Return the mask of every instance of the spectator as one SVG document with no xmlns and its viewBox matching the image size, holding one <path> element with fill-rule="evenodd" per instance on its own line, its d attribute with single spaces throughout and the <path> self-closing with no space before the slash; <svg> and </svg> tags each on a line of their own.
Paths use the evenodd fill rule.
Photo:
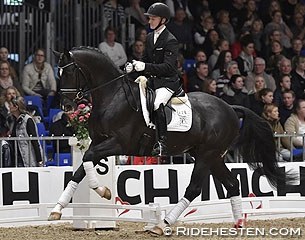
<svg viewBox="0 0 305 240">
<path fill-rule="evenodd" d="M 297 99 L 305 97 L 305 57 L 301 56 L 296 56 L 294 59 L 294 69 L 291 73 L 292 86 L 292 90 L 295 92 Z"/>
<path fill-rule="evenodd" d="M 280 41 L 274 40 L 271 43 L 271 54 L 267 61 L 268 69 L 268 70 L 272 72 L 273 71 L 277 68 L 279 59 L 282 57 L 280 56 L 284 56 L 286 55 L 284 51 L 284 49 Z"/>
<path fill-rule="evenodd" d="M 1 137 L 5 137 L 11 134 L 13 127 L 15 119 L 14 118 L 10 113 L 9 102 L 14 98 L 19 97 L 21 96 L 19 91 L 14 86 L 10 86 L 1 93 L 0 100 L 0 135 Z"/>
<path fill-rule="evenodd" d="M 241 31 L 237 40 L 230 46 L 230 50 L 232 54 L 232 58 L 235 59 L 238 57 L 242 50 L 241 43 L 240 41 L 242 37 L 248 34 L 249 34 L 251 33 L 247 30 L 241 30 Z"/>
<path fill-rule="evenodd" d="M 282 47 L 283 54 L 285 55 L 286 49 L 283 47 L 281 39 L 282 34 L 280 30 L 276 29 L 274 31 L 273 29 L 268 37 L 268 41 L 264 41 L 264 43 L 262 51 L 263 51 L 262 56 L 267 60 L 269 59 L 272 54 L 272 43 L 275 41 L 279 42 Z"/>
<path fill-rule="evenodd" d="M 214 30 L 216 29 L 212 29 L 208 31 L 206 40 L 203 45 L 202 47 L 205 51 L 206 54 L 208 58 L 212 55 L 213 51 L 217 48 L 217 44 L 220 38 L 218 31 Z"/>
<path fill-rule="evenodd" d="M 19 137 L 23 138 L 32 136 L 37 137 L 38 136 L 36 124 L 30 115 L 26 111 L 24 100 L 22 97 L 17 97 L 12 99 L 9 103 L 9 109 L 12 114 L 16 119 L 12 133 L 12 137 Z M 17 166 L 20 167 L 33 167 L 42 166 L 43 163 L 41 146 L 39 140 L 30 140 L 32 141 L 24 140 L 17 140 L 17 149 L 14 150 L 17 151 Z"/>
<path fill-rule="evenodd" d="M 203 87 L 202 91 L 211 95 L 217 96 L 216 95 L 216 88 L 217 90 L 216 80 L 211 78 L 207 78 L 204 82 L 203 80 Z"/>
<path fill-rule="evenodd" d="M 277 105 L 270 103 L 272 104 L 266 104 L 263 111 L 262 116 L 265 120 L 267 120 L 271 127 L 274 133 L 280 134 L 284 134 L 284 130 L 279 120 L 279 113 Z M 275 138 L 276 149 L 279 150 L 278 155 L 278 161 L 284 160 L 289 161 L 290 159 L 290 148 L 290 142 L 288 137 L 280 137 L 280 142 Z"/>
<path fill-rule="evenodd" d="M 278 68 L 273 71 L 272 75 L 274 78 L 276 82 L 276 86 L 278 87 L 280 86 L 279 83 L 280 76 L 284 74 L 291 75 L 292 68 L 291 64 L 291 60 L 284 57 L 285 58 L 281 58 L 281 60 L 279 62 Z M 292 87 L 293 85 L 293 78 L 292 80 Z"/>
<path fill-rule="evenodd" d="M 257 11 L 256 2 L 255 0 L 247 0 L 246 2 L 245 11 L 242 12 L 242 16 L 240 16 L 241 20 L 241 23 L 243 23 L 242 29 L 248 29 L 246 30 L 250 31 L 252 25 L 255 20 L 259 19 L 259 16 Z"/>
<path fill-rule="evenodd" d="M 234 0 L 232 1 L 228 1 L 230 2 L 229 4 L 231 5 L 230 8 L 221 8 L 224 9 L 229 9 L 230 15 L 231 15 L 230 19 L 233 27 L 235 28 L 233 29 L 237 29 L 237 31 L 241 30 L 244 23 L 244 19 L 242 17 L 246 11 L 245 7 L 244 2 L 243 0 Z"/>
<path fill-rule="evenodd" d="M 272 0 L 270 1 L 261 1 L 260 6 L 260 11 L 259 11 L 264 24 L 265 25 L 271 21 L 272 19 L 272 13 L 275 11 L 281 11 L 281 6 L 279 1 L 277 0 Z"/>
<path fill-rule="evenodd" d="M 175 13 L 178 8 L 182 8 L 185 12 L 189 20 L 193 20 L 193 17 L 190 11 L 188 6 L 189 4 L 189 0 L 165 0 L 165 4 L 169 7 L 170 11 L 171 17 L 174 17 L 175 15 Z"/>
<path fill-rule="evenodd" d="M 270 22 L 266 25 L 264 30 L 265 36 L 269 36 L 272 31 L 274 30 L 278 30 L 282 32 L 281 41 L 282 45 L 286 48 L 290 48 L 291 47 L 291 43 L 290 42 L 293 37 L 293 35 L 291 31 L 287 25 L 283 20 L 282 18 L 282 14 L 280 10 L 276 10 L 272 12 L 272 21 Z"/>
<path fill-rule="evenodd" d="M 232 42 L 235 42 L 235 33 L 233 28 L 230 22 L 230 19 L 229 12 L 225 10 L 220 10 L 217 15 L 217 17 L 218 23 L 216 27 L 218 30 L 222 35 L 222 37 L 228 41 L 230 45 L 234 43 Z"/>
<path fill-rule="evenodd" d="M 139 40 L 143 42 L 145 45 L 147 36 L 147 32 L 146 28 L 142 27 L 140 27 L 136 29 L 135 38 L 135 40 Z"/>
<path fill-rule="evenodd" d="M 265 60 L 262 58 L 258 57 L 254 59 L 254 68 L 253 72 L 249 73 L 245 80 L 245 86 L 248 91 L 252 90 L 255 82 L 255 77 L 259 76 L 263 77 L 264 80 L 267 88 L 269 88 L 273 91 L 275 91 L 276 87 L 275 81 L 273 77 L 265 72 L 266 66 Z"/>
<path fill-rule="evenodd" d="M 238 67 L 238 65 L 236 61 L 230 61 L 225 64 L 225 74 L 220 76 L 217 80 L 217 96 L 221 96 L 223 93 L 223 89 L 228 83 L 229 85 L 230 80 L 232 76 L 240 73 Z"/>
<path fill-rule="evenodd" d="M 283 127 L 288 118 L 290 117 L 294 110 L 295 94 L 292 90 L 288 90 L 283 92 L 283 104 L 280 106 L 279 107 L 280 121 Z"/>
<path fill-rule="evenodd" d="M 253 110 L 257 115 L 262 116 L 263 111 L 265 104 L 271 104 L 273 101 L 273 92 L 271 89 L 267 88 L 263 88 L 256 94 L 257 98 L 252 102 L 251 103 L 251 110 Z"/>
<path fill-rule="evenodd" d="M 74 108 L 70 105 L 66 105 L 65 108 L 64 112 L 62 114 L 60 119 L 52 123 L 49 130 L 50 135 L 59 136 L 73 136 L 74 132 L 74 131 L 73 127 L 68 125 L 69 121 L 69 114 L 73 113 Z M 61 153 L 70 153 L 71 151 L 71 147 L 68 142 L 68 140 L 63 140 L 59 141 L 59 146 L 57 148 L 57 143 L 58 141 L 54 140 L 54 145 L 55 149 L 59 149 L 60 154 Z"/>
<path fill-rule="evenodd" d="M 280 87 L 279 89 L 278 87 L 274 93 L 274 102 L 277 106 L 281 106 L 283 103 L 283 92 L 286 91 L 291 90 L 291 80 L 290 75 L 287 75 L 285 74 L 281 76 L 280 83 Z"/>
<path fill-rule="evenodd" d="M 199 48 L 203 46 L 203 45 L 206 40 L 208 31 L 214 28 L 214 18 L 211 16 L 204 17 L 206 18 L 201 17 L 201 19 L 200 23 L 195 25 L 194 30 L 194 35 L 193 33 L 195 47 Z"/>
<path fill-rule="evenodd" d="M 110 26 L 113 28 L 118 29 L 120 30 L 122 25 L 126 23 L 125 22 L 126 19 L 124 7 L 120 4 L 119 5 L 118 0 L 108 0 L 103 4 L 104 14 L 104 24 L 103 29 L 105 29 Z"/>
<path fill-rule="evenodd" d="M 186 57 L 190 57 L 189 55 L 193 48 L 192 29 L 192 27 L 189 21 L 187 21 L 186 16 L 185 10 L 182 8 L 178 7 L 175 11 L 175 16 L 167 25 L 167 27 L 172 34 L 176 37 L 179 43 L 179 51 Z"/>
<path fill-rule="evenodd" d="M 240 39 L 242 50 L 238 57 L 236 59 L 241 75 L 245 77 L 250 73 L 253 71 L 254 63 L 254 56 L 253 58 L 254 50 L 254 42 L 250 34 L 247 34 Z"/>
<path fill-rule="evenodd" d="M 255 53 L 256 51 L 257 56 L 262 56 L 262 50 L 263 50 L 265 46 L 264 47 L 263 32 L 264 28 L 263 23 L 261 19 L 255 19 L 252 23 L 250 30 L 250 33 L 254 43 Z"/>
<path fill-rule="evenodd" d="M 252 88 L 248 89 L 247 88 L 249 96 L 253 95 L 251 94 L 257 94 L 261 89 L 262 91 L 262 89 L 267 87 L 266 84 L 264 77 L 259 75 L 256 75 L 254 78 L 254 84 Z"/>
<path fill-rule="evenodd" d="M 305 134 L 305 100 L 303 99 L 299 99 L 298 101 L 297 99 L 296 107 L 294 113 L 289 117 L 285 123 L 285 127 L 284 127 L 287 132 L 291 134 L 295 133 L 298 134 Z M 303 146 L 303 137 L 301 136 L 297 137 L 293 137 L 292 140 L 294 147 L 298 148 L 302 148 Z"/>
<path fill-rule="evenodd" d="M 144 26 L 148 23 L 147 19 L 144 14 L 145 10 L 145 9 L 140 6 L 140 4 L 141 0 L 129 0 L 129 8 L 128 6 L 125 10 L 126 15 L 131 17 L 131 23 L 135 24 L 135 28 L 137 28 L 140 26 Z"/>
<path fill-rule="evenodd" d="M 197 49 L 195 52 L 194 59 L 196 63 L 200 61 L 204 61 L 203 62 L 207 61 L 207 57 L 205 51 L 201 49 Z M 190 79 L 194 76 L 196 75 L 196 66 L 195 66 L 191 68 L 190 68 L 188 72 L 187 73 L 187 78 Z"/>
<path fill-rule="evenodd" d="M 189 78 L 188 85 L 188 92 L 201 91 L 202 91 L 203 87 L 203 83 L 207 78 L 209 74 L 207 61 L 206 62 L 201 61 L 196 63 L 196 75 L 190 79 Z"/>
<path fill-rule="evenodd" d="M 45 61 L 45 51 L 39 48 L 35 51 L 34 56 L 33 62 L 25 66 L 23 72 L 22 87 L 26 95 L 38 96 L 46 100 L 48 96 L 54 96 L 56 92 L 57 88 L 56 86 L 56 82 L 53 69 L 51 65 Z"/>
<path fill-rule="evenodd" d="M 120 43 L 116 42 L 116 30 L 112 27 L 108 26 L 110 27 L 107 27 L 104 34 L 106 38 L 104 42 L 100 43 L 98 47 L 103 53 L 109 56 L 109 57 L 118 68 L 122 68 L 122 70 L 124 66 L 127 61 L 127 57 L 125 51 L 123 47 Z"/>
<path fill-rule="evenodd" d="M 225 67 L 226 63 L 232 61 L 232 55 L 230 51 L 228 50 L 225 50 L 221 51 L 217 59 L 217 61 L 215 65 L 211 74 L 211 76 L 213 79 L 217 79 L 221 76 L 225 75 L 226 70 Z"/>
<path fill-rule="evenodd" d="M 305 33 L 305 29 L 304 16 L 299 12 L 295 12 L 293 16 L 293 22 L 290 28 L 292 33 L 293 33 L 293 38 L 295 38 L 304 39 Z"/>
<path fill-rule="evenodd" d="M 1 93 L 1 92 L 9 87 L 14 86 L 16 87 L 21 94 L 23 94 L 22 88 L 17 78 L 18 77 L 14 77 L 15 75 L 11 73 L 12 68 L 10 67 L 10 63 L 7 61 L 0 61 L 0 95 Z"/>
<path fill-rule="evenodd" d="M 208 62 L 209 70 L 212 70 L 214 67 L 221 52 L 227 50 L 229 50 L 229 42 L 227 40 L 223 39 L 219 39 L 218 44 L 217 42 L 217 47 L 213 52 L 213 54 L 209 57 Z M 231 57 L 231 52 L 230 55 Z M 230 60 L 232 60 L 231 58 Z"/>
<path fill-rule="evenodd" d="M 223 90 L 223 94 L 221 97 L 224 101 L 231 105 L 240 105 L 249 108 L 250 104 L 247 90 L 244 87 L 244 81 L 241 75 L 237 74 L 236 74 L 231 77 L 229 84 L 224 87 Z"/>
<path fill-rule="evenodd" d="M 145 47 L 144 43 L 140 40 L 136 40 L 132 46 L 132 51 L 130 56 L 128 57 L 128 61 L 132 61 L 133 59 L 136 60 L 142 61 L 144 52 L 145 51 Z"/>
<path fill-rule="evenodd" d="M 11 75 L 14 79 L 18 79 L 18 73 L 17 75 L 18 70 L 18 66 L 19 66 L 17 62 L 14 60 L 9 58 L 9 52 L 7 48 L 5 47 L 1 47 L 0 50 L 0 61 L 8 61 L 10 65 L 10 71 Z"/>
<path fill-rule="evenodd" d="M 202 19 L 206 17 L 201 13 L 209 11 L 210 13 L 209 2 L 208 0 L 190 0 L 192 1 L 188 1 L 188 6 L 191 13 L 193 17 L 195 23 L 198 23 L 202 21 Z"/>
<path fill-rule="evenodd" d="M 302 40 L 298 38 L 293 38 L 291 43 L 292 45 L 293 46 L 289 49 L 287 51 L 286 57 L 292 60 L 296 56 L 301 56 L 302 52 L 303 44 L 302 45 Z"/>
</svg>

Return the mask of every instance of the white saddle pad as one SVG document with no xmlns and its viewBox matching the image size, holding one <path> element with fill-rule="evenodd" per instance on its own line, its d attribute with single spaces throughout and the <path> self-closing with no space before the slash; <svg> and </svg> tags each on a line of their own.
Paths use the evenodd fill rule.
<svg viewBox="0 0 305 240">
<path fill-rule="evenodd" d="M 172 101 L 171 107 L 176 110 L 172 112 L 172 117 L 171 121 L 167 126 L 167 130 L 170 131 L 176 131 L 183 132 L 187 131 L 191 128 L 192 122 L 192 110 L 191 105 L 189 100 L 188 99 L 186 94 L 184 98 L 183 96 L 183 101 L 178 99 L 178 101 Z M 155 129 L 155 126 L 151 121 L 147 107 L 146 102 L 145 90 L 146 84 L 147 79 L 145 77 L 141 76 L 135 80 L 135 82 L 139 83 L 140 95 L 142 110 L 144 119 L 147 126 Z M 177 103 L 173 103 L 174 102 L 179 102 Z"/>
</svg>

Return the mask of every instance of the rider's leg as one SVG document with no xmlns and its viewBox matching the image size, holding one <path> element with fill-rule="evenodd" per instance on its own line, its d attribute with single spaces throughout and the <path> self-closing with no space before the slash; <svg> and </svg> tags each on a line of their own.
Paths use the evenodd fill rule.
<svg viewBox="0 0 305 240">
<path fill-rule="evenodd" d="M 155 124 L 156 122 L 156 132 L 158 140 L 158 142 L 155 146 L 152 152 L 153 157 L 154 156 L 158 156 L 165 155 L 167 154 L 166 144 L 166 140 L 167 126 L 166 117 L 164 109 L 165 106 L 170 99 L 173 94 L 173 91 L 167 88 L 160 88 L 156 90 L 156 98 L 154 103 L 154 107 L 156 119 Z"/>
</svg>

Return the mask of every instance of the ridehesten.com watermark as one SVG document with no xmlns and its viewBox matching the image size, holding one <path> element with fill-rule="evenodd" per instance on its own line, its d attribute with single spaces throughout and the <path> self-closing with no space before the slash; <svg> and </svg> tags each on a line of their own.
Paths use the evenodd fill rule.
<svg viewBox="0 0 305 240">
<path fill-rule="evenodd" d="M 173 235 L 180 236 L 187 236 L 191 237 L 204 236 L 242 236 L 246 237 L 263 236 L 274 236 L 274 237 L 278 236 L 285 237 L 285 236 L 290 237 L 300 237 L 302 234 L 301 228 L 250 228 L 252 227 L 246 228 L 206 228 L 186 227 L 180 226 L 178 227 L 166 227 L 163 229 L 164 235 L 169 236 Z"/>
</svg>

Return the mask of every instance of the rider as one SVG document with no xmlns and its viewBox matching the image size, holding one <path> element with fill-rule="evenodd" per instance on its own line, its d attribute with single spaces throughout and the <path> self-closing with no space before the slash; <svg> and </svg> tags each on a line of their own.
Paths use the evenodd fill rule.
<svg viewBox="0 0 305 240">
<path fill-rule="evenodd" d="M 150 28 L 155 31 L 148 33 L 143 61 L 133 61 L 133 63 L 127 63 L 125 68 L 127 73 L 131 72 L 133 68 L 138 72 L 143 72 L 143 74 L 149 77 L 152 87 L 155 91 L 156 97 L 154 102 L 155 120 L 158 141 L 152 152 L 152 156 L 163 155 L 167 154 L 166 140 L 167 124 L 164 108 L 174 93 L 179 94 L 182 89 L 179 79 L 177 67 L 178 51 L 178 41 L 171 32 L 167 29 L 165 25 L 170 19 L 170 11 L 167 5 L 158 2 L 151 5 L 145 15 L 149 17 L 149 22 Z"/>
</svg>

